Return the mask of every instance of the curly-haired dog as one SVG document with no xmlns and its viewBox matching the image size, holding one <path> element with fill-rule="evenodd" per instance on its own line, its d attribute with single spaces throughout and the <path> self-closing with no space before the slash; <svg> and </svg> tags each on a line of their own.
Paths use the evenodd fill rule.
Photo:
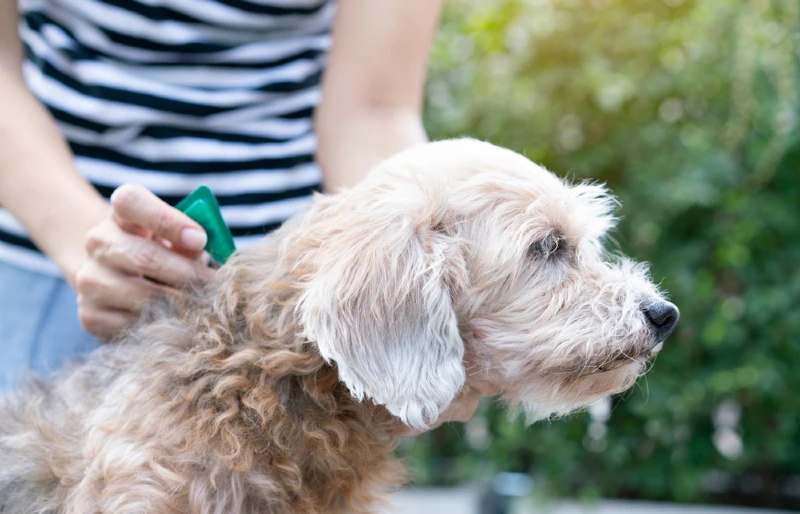
<svg viewBox="0 0 800 514">
<path fill-rule="evenodd" d="M 306 513 L 373 512 L 381 495 L 403 481 L 403 471 L 392 455 L 399 426 L 424 431 L 445 419 L 468 418 L 478 396 L 500 394 L 511 405 L 521 405 L 532 420 L 565 413 L 630 387 L 677 321 L 677 309 L 662 298 L 640 265 L 606 257 L 600 240 L 613 224 L 611 199 L 600 185 L 569 185 L 516 153 L 473 140 L 453 140 L 418 146 L 381 163 L 361 185 L 332 196 L 319 196 L 308 211 L 289 221 L 263 245 L 238 252 L 211 282 L 151 308 L 142 321 L 113 344 L 102 347 L 81 364 L 5 398 L 0 409 L 0 513 Z"/>
</svg>

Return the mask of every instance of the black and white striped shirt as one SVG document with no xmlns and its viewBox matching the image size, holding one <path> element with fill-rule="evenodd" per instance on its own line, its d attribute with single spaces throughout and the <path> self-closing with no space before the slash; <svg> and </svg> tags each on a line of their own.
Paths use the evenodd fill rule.
<svg viewBox="0 0 800 514">
<path fill-rule="evenodd" d="M 76 167 L 106 198 L 122 183 L 140 183 L 172 205 L 201 184 L 208 185 L 216 195 L 238 246 L 247 246 L 305 207 L 322 177 L 313 159 L 316 143 L 310 115 L 320 99 L 319 82 L 330 41 L 329 31 L 335 8 L 332 0 L 20 0 L 20 35 L 25 48 L 24 77 L 30 89 L 51 112 L 74 153 Z M 57 273 L 57 267 L 34 247 L 17 221 L 8 212 L 0 209 L 0 260 L 44 272 Z"/>
</svg>

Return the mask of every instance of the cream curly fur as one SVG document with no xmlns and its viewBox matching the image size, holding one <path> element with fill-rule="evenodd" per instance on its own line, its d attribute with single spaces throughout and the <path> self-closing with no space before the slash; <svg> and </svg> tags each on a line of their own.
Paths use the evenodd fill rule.
<svg viewBox="0 0 800 514">
<path fill-rule="evenodd" d="M 568 184 L 518 154 L 473 140 L 453 140 L 418 146 L 381 163 L 361 185 L 332 196 L 318 196 L 309 210 L 286 223 L 269 241 L 236 254 L 209 283 L 189 290 L 174 300 L 153 305 L 138 324 L 115 342 L 96 351 L 84 362 L 47 379 L 34 381 L 0 402 L 0 513 L 101 513 L 306 513 L 373 512 L 381 496 L 404 481 L 402 467 L 392 458 L 397 420 L 416 429 L 429 428 L 465 389 L 467 373 L 478 373 L 499 388 L 508 404 L 522 406 L 532 420 L 566 413 L 629 387 L 644 370 L 647 358 L 660 349 L 641 310 L 661 297 L 641 265 L 605 256 L 601 239 L 613 225 L 613 200 L 601 185 Z"/>
</svg>

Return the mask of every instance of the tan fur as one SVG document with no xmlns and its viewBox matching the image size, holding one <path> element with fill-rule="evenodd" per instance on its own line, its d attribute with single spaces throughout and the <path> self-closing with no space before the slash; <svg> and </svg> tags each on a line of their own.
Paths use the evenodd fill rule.
<svg viewBox="0 0 800 514">
<path fill-rule="evenodd" d="M 642 304 L 661 297 L 640 266 L 621 261 L 613 265 L 604 255 L 600 240 L 613 223 L 610 199 L 599 185 L 568 185 L 517 154 L 469 139 L 421 145 L 382 163 L 363 184 L 334 196 L 319 196 L 309 211 L 291 220 L 264 244 L 238 252 L 211 282 L 151 307 L 136 327 L 80 364 L 47 380 L 36 381 L 3 399 L 0 409 L 0 513 L 128 513 L 304 513 L 373 512 L 381 495 L 403 483 L 403 469 L 392 456 L 398 422 L 419 430 L 431 427 L 468 388 L 467 373 L 478 373 L 496 385 L 510 404 L 521 404 L 532 419 L 565 413 L 631 386 L 652 352 L 652 338 L 641 315 Z"/>
</svg>

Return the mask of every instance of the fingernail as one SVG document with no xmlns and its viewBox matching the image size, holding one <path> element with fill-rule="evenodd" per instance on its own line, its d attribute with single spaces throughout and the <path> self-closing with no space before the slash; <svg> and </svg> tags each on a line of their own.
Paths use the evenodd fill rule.
<svg viewBox="0 0 800 514">
<path fill-rule="evenodd" d="M 186 228 L 181 233 L 181 242 L 184 247 L 190 250 L 200 250 L 205 247 L 207 240 L 207 236 L 204 231 L 192 228 Z"/>
</svg>

